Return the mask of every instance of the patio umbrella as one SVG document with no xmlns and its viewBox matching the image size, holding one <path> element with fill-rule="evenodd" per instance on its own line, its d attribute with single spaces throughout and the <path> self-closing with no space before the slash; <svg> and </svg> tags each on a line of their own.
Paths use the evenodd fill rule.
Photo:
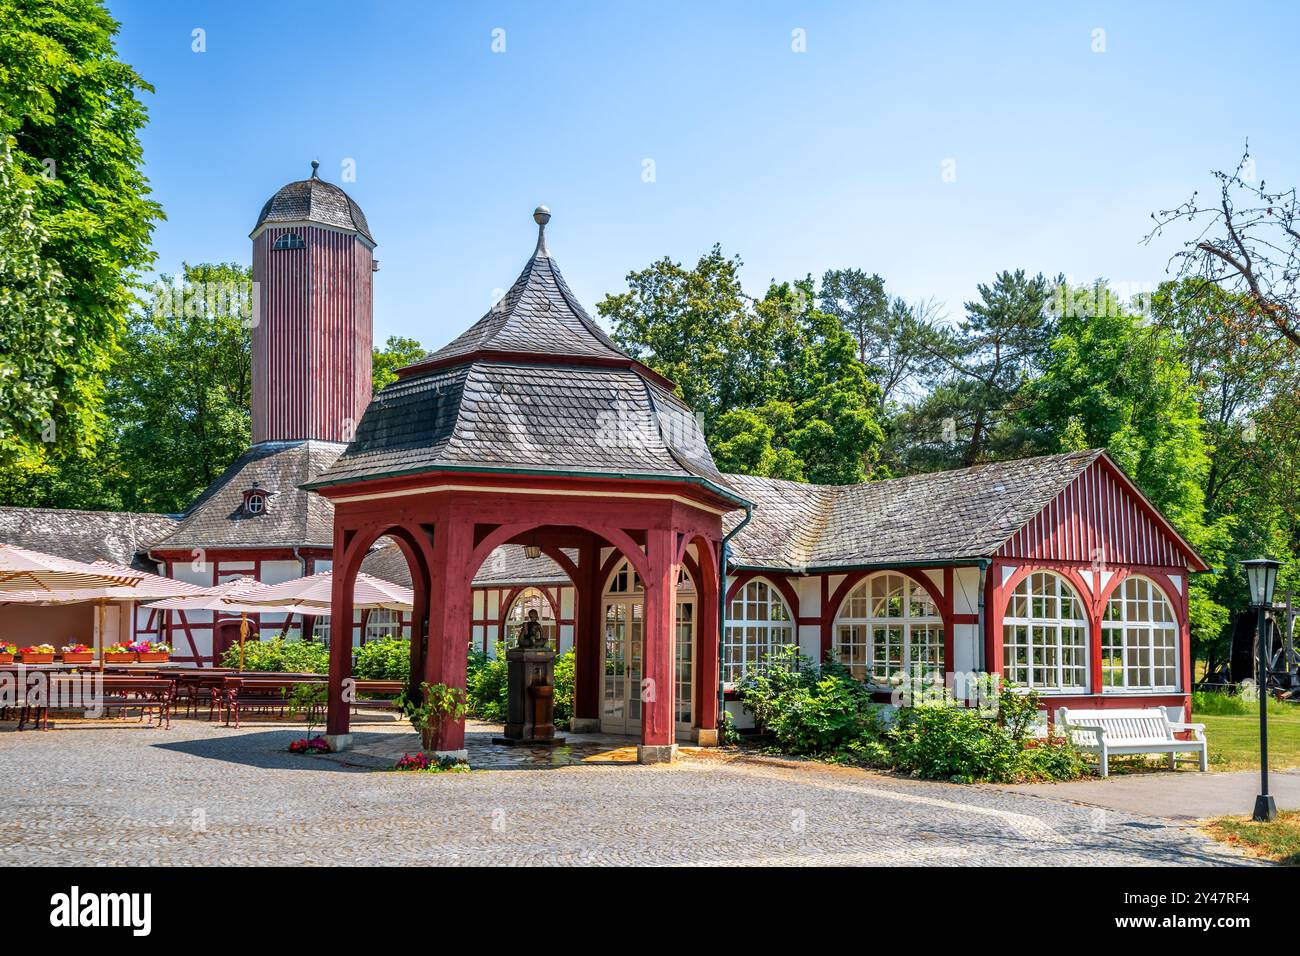
<svg viewBox="0 0 1300 956">
<path fill-rule="evenodd" d="M 287 604 L 312 606 L 317 614 L 327 612 L 332 600 L 332 572 L 328 570 L 310 576 L 294 579 L 266 587 L 253 595 L 241 596 L 236 599 L 249 604 L 281 607 Z M 353 591 L 353 606 L 358 609 L 379 608 L 409 612 L 413 606 L 413 590 L 364 573 L 357 573 Z"/>
<path fill-rule="evenodd" d="M 246 603 L 247 598 L 264 590 L 268 587 L 250 577 L 245 576 L 210 587 L 198 589 L 192 593 L 167 598 L 145 605 L 145 607 L 166 610 L 187 610 L 227 612 L 239 612 L 241 616 L 240 639 L 240 671 L 245 667 L 245 645 L 248 633 L 248 614 L 266 611 L 266 607 Z"/>
<path fill-rule="evenodd" d="M 105 574 L 123 577 L 138 576 L 139 580 L 133 585 L 108 584 L 78 588 L 61 588 L 53 590 L 31 590 L 6 592 L 0 595 L 0 601 L 17 604 L 62 605 L 93 601 L 96 605 L 96 632 L 101 635 L 104 630 L 104 611 L 107 604 L 113 602 L 139 601 L 193 593 L 199 590 L 197 585 L 144 572 L 103 560 L 97 560 L 90 566 Z"/>
<path fill-rule="evenodd" d="M 115 566 L 117 571 L 7 544 L 0 544 L 0 591 L 25 591 L 35 589 L 46 591 L 113 586 L 130 586 L 142 580 L 145 573 Z"/>
</svg>

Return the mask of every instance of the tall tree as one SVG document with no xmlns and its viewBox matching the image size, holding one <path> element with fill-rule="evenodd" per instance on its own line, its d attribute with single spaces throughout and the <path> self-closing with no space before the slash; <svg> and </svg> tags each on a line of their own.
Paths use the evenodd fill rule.
<svg viewBox="0 0 1300 956">
<path fill-rule="evenodd" d="M 132 510 L 175 512 L 186 508 L 250 444 L 252 272 L 238 263 L 186 265 L 181 283 L 165 276 L 156 288 L 157 295 L 130 322 L 120 359 L 112 369 L 109 410 L 118 428 L 116 445 L 121 459 L 133 463 L 130 478 L 120 493 L 125 507 Z"/>
<path fill-rule="evenodd" d="M 104 379 L 126 321 L 136 277 L 153 262 L 150 239 L 154 223 L 162 216 L 160 206 L 148 199 L 149 188 L 141 169 L 139 134 L 147 115 L 136 94 L 150 88 L 131 68 L 117 59 L 112 41 L 119 27 L 100 3 L 89 0 L 0 0 L 0 137 L 12 150 L 18 188 L 32 190 L 32 222 L 46 235 L 41 255 L 57 265 L 62 278 L 57 292 L 77 320 L 50 348 L 31 356 L 29 372 L 37 382 L 49 380 L 50 390 L 42 389 L 35 420 L 53 420 L 56 444 L 78 447 L 91 445 L 103 428 Z M 29 427 L 14 436 L 36 449 L 50 429 Z M 17 454 L 10 441 L 10 461 Z"/>
<path fill-rule="evenodd" d="M 883 339 L 881 331 L 889 315 L 890 301 L 885 291 L 883 279 L 877 274 L 868 275 L 859 268 L 826 270 L 822 278 L 820 293 L 820 303 L 823 310 L 836 317 L 857 343 L 859 361 L 866 365 L 875 365 L 879 357 L 878 350 Z"/>
<path fill-rule="evenodd" d="M 723 410 L 754 404 L 755 386 L 744 366 L 743 330 L 747 322 L 748 304 L 738 275 L 742 262 L 738 256 L 726 257 L 718 244 L 688 269 L 666 257 L 627 275 L 628 292 L 608 295 L 597 306 L 598 313 L 611 324 L 615 341 L 626 351 L 678 384 L 683 398 L 702 418 L 707 433 Z"/>
<path fill-rule="evenodd" d="M 979 285 L 980 299 L 965 303 L 966 316 L 955 330 L 930 323 L 926 338 L 939 370 L 932 382 L 932 391 L 898 417 L 900 456 L 907 470 L 933 470 L 1013 457 L 1025 451 L 1025 438 L 1015 415 L 1021 386 L 1038 374 L 1054 332 L 1054 319 L 1050 309 L 1052 285 L 1040 274 L 1029 278 L 1023 270 L 999 273 L 991 285 Z"/>
<path fill-rule="evenodd" d="M 1194 287 L 1203 292 L 1213 285 L 1242 297 L 1250 305 L 1247 314 L 1255 326 L 1300 347 L 1300 223 L 1300 207 L 1295 186 L 1271 191 L 1262 179 L 1256 181 L 1255 166 L 1247 147 L 1235 169 L 1215 171 L 1212 175 L 1218 183 L 1217 197 L 1206 203 L 1196 194 L 1177 207 L 1151 214 L 1156 225 L 1146 238 L 1148 243 L 1178 226 L 1192 227 L 1193 235 L 1172 258 L 1179 263 L 1180 277 L 1201 277 L 1207 284 Z"/>
<path fill-rule="evenodd" d="M 615 340 L 634 356 L 677 383 L 684 400 L 699 414 L 718 467 L 736 472 L 831 483 L 861 480 L 873 467 L 882 435 L 879 419 L 879 391 L 856 356 L 854 342 L 835 317 L 817 308 L 812 278 L 773 284 L 757 302 L 744 294 L 738 277 L 739 257 L 726 258 L 717 245 L 689 270 L 666 258 L 628 276 L 629 292 L 607 296 L 597 309 L 612 324 Z"/>
<path fill-rule="evenodd" d="M 427 350 L 416 340 L 399 336 L 389 336 L 383 349 L 374 348 L 372 355 L 372 375 L 373 391 L 376 393 L 398 378 L 397 370 L 405 366 L 415 363 L 427 354 Z"/>
<path fill-rule="evenodd" d="M 1177 338 L 1161 325 L 1149 325 L 1100 282 L 1088 288 L 1071 290 L 1044 363 L 1042 375 L 1027 387 L 1021 417 L 1044 451 L 1104 446 L 1176 528 L 1214 565 L 1222 556 L 1230 538 L 1231 520 L 1206 521 L 1204 486 L 1210 467 L 1210 453 L 1194 385 L 1183 362 Z M 1213 583 L 1200 576 L 1189 588 L 1193 636 L 1199 649 L 1219 639 L 1227 620 L 1227 610 L 1214 599 Z"/>
</svg>

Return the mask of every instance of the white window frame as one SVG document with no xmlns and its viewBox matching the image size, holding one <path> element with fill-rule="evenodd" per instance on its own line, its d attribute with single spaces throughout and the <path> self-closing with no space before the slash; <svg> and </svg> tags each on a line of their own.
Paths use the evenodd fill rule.
<svg viewBox="0 0 1300 956">
<path fill-rule="evenodd" d="M 1118 582 L 1108 599 L 1101 623 L 1102 693 L 1175 692 L 1180 691 L 1180 628 L 1173 606 L 1163 589 L 1152 579 L 1135 573 Z M 1172 682 L 1158 682 L 1155 675 L 1158 670 L 1172 671 Z M 1131 683 L 1131 673 L 1134 669 L 1143 671 L 1144 680 Z M 1156 645 L 1159 636 L 1167 638 L 1169 643 Z M 1118 664 L 1109 663 L 1116 658 L 1117 651 Z"/>
<path fill-rule="evenodd" d="M 894 678 L 912 674 L 915 669 L 914 649 L 924 646 L 927 659 L 917 676 L 942 675 L 946 667 L 944 623 L 937 603 L 920 580 L 900 571 L 882 571 L 870 575 L 854 586 L 838 608 L 832 630 L 832 647 L 837 659 L 857 678 L 877 687 L 890 686 Z M 894 589 L 890 579 L 898 581 L 902 588 L 896 614 L 890 609 Z M 873 595 L 876 582 L 883 582 L 883 594 Z M 897 653 L 896 667 L 891 665 L 895 649 Z"/>
<path fill-rule="evenodd" d="M 385 608 L 372 608 L 367 616 L 365 635 L 365 642 L 379 641 L 402 636 L 402 625 L 400 619 L 399 612 Z"/>
<path fill-rule="evenodd" d="M 723 642 L 723 687 L 735 687 L 748 667 L 759 665 L 779 646 L 797 644 L 796 621 L 780 590 L 771 582 L 763 578 L 753 578 L 745 583 L 728 603 Z M 785 616 L 773 618 L 774 612 Z M 766 596 L 760 593 L 760 589 L 766 589 Z"/>
<path fill-rule="evenodd" d="M 306 243 L 302 236 L 295 232 L 286 232 L 274 240 L 273 245 L 273 251 L 281 251 L 305 248 Z"/>
<path fill-rule="evenodd" d="M 1088 693 L 1090 682 L 1091 638 L 1085 604 L 1074 586 L 1061 574 L 1045 570 L 1028 573 L 1008 595 L 1007 608 L 1003 618 L 1003 677 L 1021 688 L 1034 689 L 1046 695 Z M 1064 597 L 1069 597 L 1080 618 L 1061 616 L 1061 604 Z M 1026 651 L 1024 662 L 1009 662 L 1007 652 L 1021 648 Z M 1035 670 L 1055 672 L 1055 683 L 1035 678 Z M 1065 683 L 1066 671 L 1082 672 L 1082 683 Z M 1081 643 L 1064 643 L 1064 636 L 1077 630 L 1081 637 Z M 1051 589 L 1035 590 L 1037 583 L 1049 580 L 1053 583 Z M 1067 650 L 1075 659 L 1081 656 L 1081 663 L 1065 663 Z"/>
</svg>

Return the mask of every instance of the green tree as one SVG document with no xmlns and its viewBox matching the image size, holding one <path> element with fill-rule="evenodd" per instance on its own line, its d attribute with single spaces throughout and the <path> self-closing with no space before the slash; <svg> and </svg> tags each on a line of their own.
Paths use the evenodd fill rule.
<svg viewBox="0 0 1300 956">
<path fill-rule="evenodd" d="M 130 321 L 120 358 L 112 370 L 108 408 L 117 426 L 116 445 L 121 460 L 133 463 L 121 493 L 123 505 L 131 510 L 174 512 L 185 509 L 248 445 L 251 439 L 251 345 L 252 286 L 250 269 L 236 263 L 185 265 L 182 281 L 165 275 L 155 288 L 155 296 Z"/>
<path fill-rule="evenodd" d="M 136 94 L 151 88 L 128 66 L 117 60 L 112 41 L 119 27 L 100 3 L 90 0 L 0 0 L 0 137 L 12 150 L 16 187 L 32 193 L 32 221 L 43 236 L 41 255 L 57 266 L 62 278 L 56 291 L 77 321 L 27 359 L 27 372 L 36 384 L 36 420 L 53 419 L 56 444 L 76 447 L 92 445 L 103 429 L 104 380 L 125 325 L 137 276 L 153 262 L 150 239 L 154 224 L 162 215 L 160 206 L 148 199 L 149 188 L 141 169 L 141 148 L 138 137 L 147 115 Z M 45 429 L 33 431 L 31 411 L 21 414 L 27 425 L 0 448 L 12 463 L 17 454 L 14 439 L 37 447 Z M 14 425 L 12 410 L 0 411 Z"/>
<path fill-rule="evenodd" d="M 373 393 L 378 393 L 383 387 L 398 379 L 397 370 L 405 366 L 415 363 L 427 354 L 427 350 L 416 340 L 399 336 L 389 336 L 383 349 L 374 348 L 372 370 Z"/>
<path fill-rule="evenodd" d="M 979 285 L 980 299 L 965 303 L 966 316 L 955 330 L 930 323 L 921 340 L 928 342 L 939 371 L 931 382 L 931 392 L 901 413 L 896 422 L 898 457 L 906 471 L 925 471 L 972 465 L 984 461 L 1012 458 L 1027 451 L 1016 413 L 1021 387 L 1037 375 L 1055 331 L 1049 308 L 1051 285 L 1041 274 L 1029 278 L 1022 270 L 999 272 L 991 285 Z"/>
<path fill-rule="evenodd" d="M 23 458 L 28 466 L 40 453 L 34 442 L 54 440 L 53 408 L 58 398 L 57 365 L 73 334 L 74 319 L 64 297 L 64 282 L 57 265 L 44 255 L 48 239 L 46 231 L 34 221 L 31 191 L 19 185 L 9 151 L 0 151 L 0 313 L 4 318 L 0 325 L 0 460 L 13 463 Z"/>
<path fill-rule="evenodd" d="M 685 402 L 701 416 L 706 434 L 710 433 L 719 415 L 730 409 L 758 404 L 752 368 L 746 368 L 746 331 L 750 311 L 737 273 L 742 263 L 739 257 L 726 257 L 717 244 L 690 269 L 665 257 L 643 270 L 627 273 L 628 292 L 608 295 L 597 305 L 598 314 L 610 323 L 615 341 L 627 352 L 676 383 Z"/>
<path fill-rule="evenodd" d="M 1040 376 L 1026 388 L 1022 419 L 1042 451 L 1074 447 L 1105 447 L 1172 523 L 1213 565 L 1220 561 L 1229 540 L 1231 520 L 1206 520 L 1204 491 L 1211 455 L 1195 387 L 1183 361 L 1177 337 L 1161 325 L 1150 325 L 1100 282 L 1090 288 L 1070 289 Z M 1189 587 L 1193 640 L 1200 651 L 1220 637 L 1229 615 L 1214 597 L 1214 582 L 1201 575 Z"/>
<path fill-rule="evenodd" d="M 792 282 L 772 283 L 763 297 L 756 301 L 745 295 L 738 279 L 739 258 L 726 258 L 717 245 L 690 270 L 663 258 L 645 271 L 629 273 L 629 292 L 605 297 L 597 310 L 612 323 L 616 341 L 634 356 L 676 382 L 683 397 L 701 416 L 707 440 L 720 468 L 741 473 L 827 483 L 861 481 L 872 471 L 883 435 L 879 419 L 880 393 L 856 355 L 856 344 L 834 315 L 818 309 L 812 277 Z"/>
</svg>

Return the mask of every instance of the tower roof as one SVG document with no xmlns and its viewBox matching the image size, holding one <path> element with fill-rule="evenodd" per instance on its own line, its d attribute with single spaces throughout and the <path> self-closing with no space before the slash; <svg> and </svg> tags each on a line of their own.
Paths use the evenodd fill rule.
<svg viewBox="0 0 1300 956">
<path fill-rule="evenodd" d="M 265 225 L 300 223 L 316 223 L 355 232 L 374 244 L 365 216 L 358 204 L 339 187 L 320 179 L 317 174 L 318 163 L 313 161 L 311 178 L 289 183 L 282 187 L 264 204 L 251 235 L 255 236 Z"/>
<path fill-rule="evenodd" d="M 539 206 L 533 216 L 539 227 L 537 246 L 511 288 L 480 320 L 451 342 L 398 372 L 403 375 L 426 371 L 456 363 L 469 356 L 492 354 L 512 356 L 541 355 L 550 358 L 568 357 L 586 359 L 611 360 L 624 364 L 634 363 L 598 326 L 573 295 L 547 248 L 545 229 L 551 215 L 545 206 Z"/>
<path fill-rule="evenodd" d="M 401 371 L 401 377 L 373 398 L 343 456 L 307 486 L 313 489 L 376 478 L 439 471 L 481 471 L 684 481 L 706 486 L 712 494 L 730 501 L 742 501 L 724 482 L 712 459 L 697 421 L 667 380 L 619 350 L 575 300 L 549 253 L 544 228 L 550 214 L 542 207 L 533 215 L 540 227 L 537 247 L 510 291 L 486 316 L 447 346 Z"/>
</svg>

